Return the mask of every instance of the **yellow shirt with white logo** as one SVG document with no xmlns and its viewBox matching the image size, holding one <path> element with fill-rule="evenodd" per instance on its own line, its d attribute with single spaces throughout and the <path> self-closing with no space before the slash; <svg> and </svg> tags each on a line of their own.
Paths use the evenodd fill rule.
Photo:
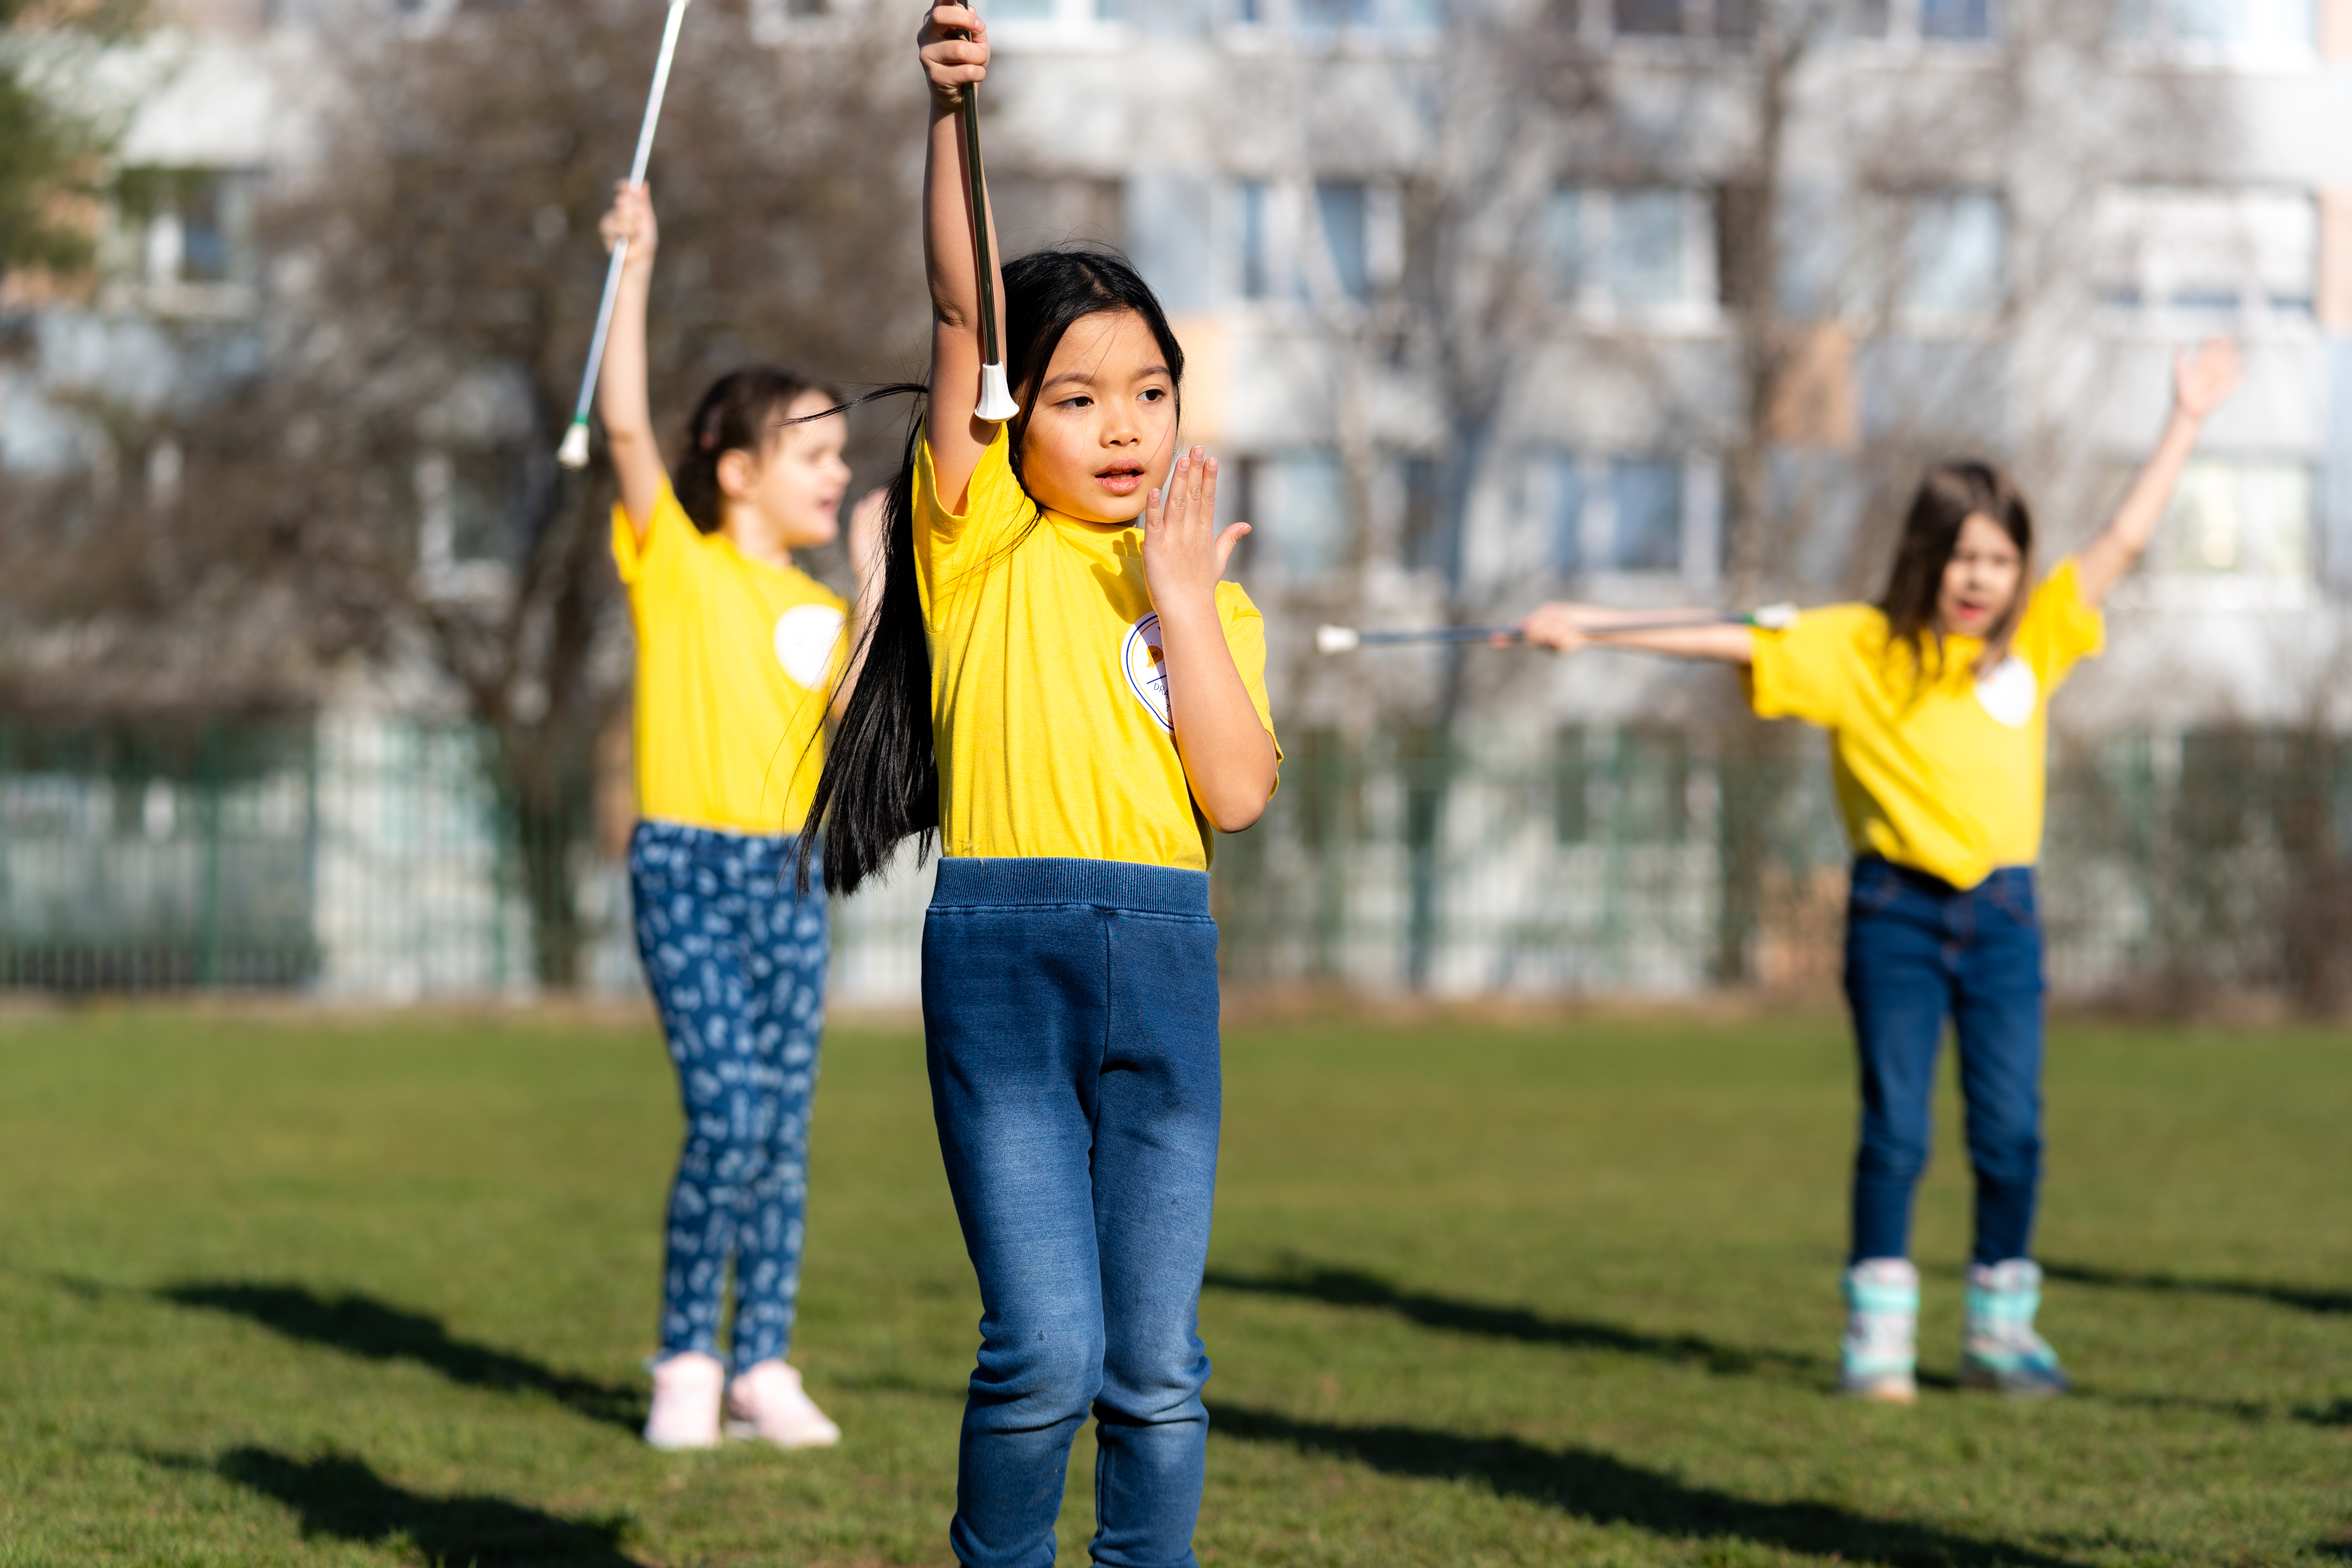
<svg viewBox="0 0 2352 1568">
<path fill-rule="evenodd" d="M 2084 600 L 2073 561 L 2064 562 L 2032 594 L 2002 664 L 1980 678 L 1973 670 L 1982 640 L 1947 636 L 1939 664 L 1930 637 L 1924 669 L 1904 644 L 1889 647 L 1887 617 L 1872 605 L 1846 605 L 1805 612 L 1785 631 L 1756 630 L 1750 687 L 1754 710 L 1762 717 L 1801 719 L 1831 730 L 1836 792 L 1853 845 L 1961 888 L 1973 887 L 1997 868 L 2031 865 L 2039 858 L 2044 811 L 2047 700 L 2076 659 L 2100 651 L 2104 635 L 2102 616 Z"/>
<path fill-rule="evenodd" d="M 943 853 L 950 856 L 1076 858 L 1206 870 L 1213 830 L 1193 804 L 1173 739 L 1157 628 L 1141 555 L 1142 528 L 1090 523 L 1040 510 L 1013 474 L 1003 426 L 971 477 L 965 510 L 952 513 L 940 499 L 927 439 L 917 460 L 914 545 L 930 654 Z M 1261 721 L 1273 731 L 1264 683 L 1264 619 L 1239 584 L 1219 583 L 1215 599 L 1226 641 Z"/>
<path fill-rule="evenodd" d="M 845 652 L 845 603 L 803 572 L 747 559 L 724 536 L 699 532 L 665 482 L 641 546 L 622 507 L 614 508 L 612 549 L 628 594 L 635 629 L 635 760 L 639 815 L 646 817 L 740 833 L 796 833 L 805 821 L 821 769 L 827 695 Z"/>
</svg>

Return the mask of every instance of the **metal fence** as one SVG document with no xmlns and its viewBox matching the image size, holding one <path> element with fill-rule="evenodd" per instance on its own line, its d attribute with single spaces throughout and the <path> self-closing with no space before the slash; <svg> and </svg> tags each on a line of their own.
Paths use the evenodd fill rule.
<svg viewBox="0 0 2352 1568">
<path fill-rule="evenodd" d="M 1455 994 L 1690 994 L 1727 982 L 1823 988 L 1835 981 L 1847 855 L 1818 737 L 1762 758 L 1726 756 L 1702 734 L 1655 727 L 1569 726 L 1438 735 L 1411 727 L 1293 736 L 1282 789 L 1259 826 L 1220 843 L 1213 886 L 1230 982 Z M 362 713 L 261 723 L 126 729 L 0 728 L 0 986 L 73 992 L 254 986 L 375 1000 L 533 994 L 551 972 L 535 943 L 575 943 L 566 972 L 595 993 L 638 987 L 624 868 L 583 807 L 559 854 L 526 855 L 494 787 L 478 732 Z M 2267 991 L 2325 1007 L 2344 996 L 2352 926 L 2352 749 L 2340 738 L 2285 731 L 2122 736 L 2063 755 L 2053 770 L 2042 887 L 2055 989 L 2177 1003 L 2206 991 Z M 909 868 L 836 911 L 835 995 L 849 1002 L 912 1001 L 929 874 Z M 566 919 L 551 924 L 539 879 L 560 874 Z"/>
</svg>

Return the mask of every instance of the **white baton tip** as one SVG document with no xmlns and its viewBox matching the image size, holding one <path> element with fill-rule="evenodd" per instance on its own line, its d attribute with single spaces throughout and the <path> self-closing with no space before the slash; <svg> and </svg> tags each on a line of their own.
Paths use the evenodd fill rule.
<svg viewBox="0 0 2352 1568">
<path fill-rule="evenodd" d="M 577 421 L 569 426 L 559 449 L 558 461 L 562 467 L 574 469 L 586 468 L 590 456 L 590 430 L 585 421 Z"/>
<path fill-rule="evenodd" d="M 1334 625 L 1318 626 L 1316 635 L 1316 645 L 1319 653 L 1328 655 L 1352 651 L 1360 646 L 1360 634 L 1354 628 Z"/>
<path fill-rule="evenodd" d="M 983 364 L 982 371 L 982 391 L 975 413 L 977 417 L 992 423 L 1003 423 L 1019 414 L 1019 407 L 1011 395 L 1003 364 Z"/>
<path fill-rule="evenodd" d="M 1784 630 L 1793 626 L 1799 618 L 1799 608 L 1794 603 L 1782 602 L 1764 606 L 1757 610 L 1751 617 L 1752 624 L 1760 629 Z"/>
</svg>

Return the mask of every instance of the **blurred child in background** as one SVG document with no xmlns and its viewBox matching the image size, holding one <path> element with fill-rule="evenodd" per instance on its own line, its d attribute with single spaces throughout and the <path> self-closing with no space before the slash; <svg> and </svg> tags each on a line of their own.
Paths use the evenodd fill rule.
<svg viewBox="0 0 2352 1568">
<path fill-rule="evenodd" d="M 628 855 L 637 939 L 679 1080 L 687 1131 L 667 1210 L 658 1359 L 646 1440 L 663 1449 L 715 1447 L 725 1429 L 792 1447 L 832 1444 L 840 1436 L 786 1363 L 799 1283 L 810 1111 L 817 1068 L 829 940 L 824 899 L 799 895 L 789 869 L 820 770 L 830 689 L 845 702 L 848 605 L 793 564 L 792 552 L 832 542 L 851 470 L 842 457 L 847 430 L 834 392 L 791 370 L 761 364 L 729 373 L 707 390 L 689 420 L 675 489 L 656 441 L 647 393 L 646 304 L 659 237 L 648 191 L 624 184 L 602 226 L 606 246 L 630 241 L 600 380 L 601 410 L 621 497 L 614 513 L 613 552 L 629 594 L 636 637 L 635 754 L 639 814 Z M 882 512 L 878 492 L 856 509 L 849 552 L 861 606 Z M 730 1370 L 719 1360 L 721 1310 L 731 1273 L 735 1303 Z"/>
<path fill-rule="evenodd" d="M 2242 379 L 2234 345 L 2217 342 L 2177 359 L 2172 412 L 2160 442 L 2104 531 L 2032 587 L 2033 531 L 2025 498 L 2005 472 L 1985 461 L 1946 462 L 1929 470 L 1912 502 L 1888 584 L 1877 603 L 1809 610 L 1784 630 L 1727 626 L 1609 636 L 1602 645 L 1740 665 L 1759 715 L 1802 719 L 1830 730 L 1837 795 L 1856 853 L 1849 897 L 1844 978 L 1860 1054 L 1863 1113 L 1853 1179 L 1841 1389 L 1860 1398 L 1914 1401 L 1918 1275 L 1908 1256 L 1914 1191 L 1927 1161 L 1934 1070 L 1947 1018 L 1957 1026 L 1969 1149 L 1975 1175 L 1974 1247 L 1967 1278 L 1962 1384 L 2023 1395 L 2056 1394 L 2069 1387 L 2057 1356 L 2035 1331 L 2042 1273 L 2029 1254 L 2042 1169 L 2042 948 L 2034 872 L 2042 831 L 2047 700 L 2076 660 L 2101 649 L 2105 595 L 2146 549 L 2208 416 Z M 1552 603 L 1522 623 L 1528 638 L 1565 652 L 1583 646 L 1615 620 L 1650 617 Z"/>
</svg>

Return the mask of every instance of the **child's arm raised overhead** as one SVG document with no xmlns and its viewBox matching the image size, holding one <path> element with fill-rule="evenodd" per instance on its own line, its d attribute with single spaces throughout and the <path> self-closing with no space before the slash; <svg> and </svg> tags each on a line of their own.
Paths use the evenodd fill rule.
<svg viewBox="0 0 2352 1568">
<path fill-rule="evenodd" d="M 961 511 L 969 480 L 998 427 L 976 418 L 982 358 L 978 280 L 969 186 L 958 117 L 964 85 L 984 79 L 990 53 L 985 24 L 974 9 L 940 0 L 928 13 L 919 36 L 919 53 L 931 95 L 923 197 L 925 257 L 935 317 L 925 432 L 940 500 Z M 999 302 L 1004 297 L 1000 276 L 991 292 Z M 992 225 L 989 250 L 992 262 L 998 253 Z"/>
<path fill-rule="evenodd" d="M 599 405 L 622 501 L 639 546 L 645 543 L 666 475 L 654 431 L 647 389 L 646 318 L 650 279 L 659 235 L 647 186 L 633 187 L 623 182 L 617 187 L 614 204 L 599 226 L 608 250 L 625 237 L 629 244 L 599 375 Z"/>
<path fill-rule="evenodd" d="M 1277 760 L 1274 741 L 1261 721 L 1231 652 L 1216 603 L 1216 586 L 1234 549 L 1251 529 L 1238 521 L 1219 533 L 1214 525 L 1216 464 L 1197 445 L 1174 463 L 1166 486 L 1146 502 L 1143 558 L 1154 609 L 1160 618 L 1165 676 L 1175 742 L 1195 800 L 1216 830 L 1231 833 L 1246 828 L 1259 818 L 1276 785 Z"/>
<path fill-rule="evenodd" d="M 2198 439 L 2205 418 L 2242 384 L 2244 375 L 2242 359 L 2232 341 L 2210 339 L 2192 355 L 2183 351 L 2175 356 L 2173 405 L 2164 433 L 2105 529 L 2076 556 L 2077 583 L 2084 600 L 2095 608 L 2147 546 Z"/>
</svg>

